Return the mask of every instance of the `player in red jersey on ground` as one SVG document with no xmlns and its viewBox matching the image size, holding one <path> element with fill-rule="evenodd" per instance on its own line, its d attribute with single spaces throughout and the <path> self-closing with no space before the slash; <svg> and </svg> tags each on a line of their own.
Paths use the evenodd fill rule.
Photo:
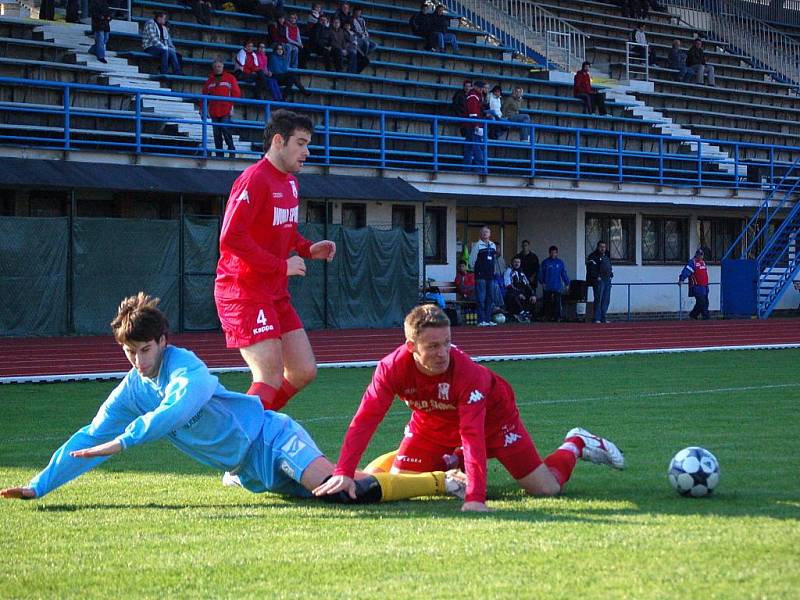
<svg viewBox="0 0 800 600">
<path fill-rule="evenodd" d="M 444 312 L 435 305 L 422 305 L 414 308 L 405 319 L 406 342 L 380 362 L 347 432 L 333 477 L 313 492 L 318 495 L 347 491 L 352 496 L 355 491 L 353 478 L 357 465 L 373 434 L 389 409 L 395 396 L 399 397 L 413 410 L 404 438 L 395 456 L 392 472 L 420 472 L 442 467 L 446 456 L 462 446 L 468 484 L 462 511 L 486 511 L 487 458 L 497 458 L 527 493 L 534 495 L 554 495 L 560 492 L 572 473 L 578 458 L 620 469 L 624 468 L 624 456 L 614 444 L 583 429 L 573 428 L 558 449 L 542 460 L 520 417 L 512 388 L 503 378 L 475 362 L 467 355 L 451 345 L 450 323 Z"/>
<path fill-rule="evenodd" d="M 215 285 L 215 301 L 228 347 L 238 348 L 253 374 L 253 383 L 247 393 L 259 397 L 265 409 L 278 410 L 299 390 L 311 382 L 316 376 L 315 358 L 301 320 L 291 305 L 287 277 L 306 275 L 305 259 L 333 260 L 336 250 L 335 243 L 327 240 L 313 243 L 303 238 L 297 231 L 299 208 L 299 194 L 297 181 L 293 174 L 299 171 L 308 155 L 314 125 L 308 117 L 284 110 L 273 111 L 264 133 L 265 156 L 242 173 L 234 183 L 228 200 L 220 237 L 220 254 Z"/>
</svg>

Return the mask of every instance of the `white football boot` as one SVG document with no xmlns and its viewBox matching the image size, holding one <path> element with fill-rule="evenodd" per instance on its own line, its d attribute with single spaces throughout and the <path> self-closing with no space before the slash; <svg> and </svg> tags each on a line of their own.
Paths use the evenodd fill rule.
<svg viewBox="0 0 800 600">
<path fill-rule="evenodd" d="M 237 475 L 226 471 L 223 476 L 222 481 L 223 486 L 230 487 L 236 487 L 234 486 L 242 487 L 240 479 Z"/>
<path fill-rule="evenodd" d="M 467 477 L 465 473 L 458 469 L 451 469 L 445 473 L 445 490 L 447 495 L 455 496 L 463 501 L 466 495 Z"/>
<path fill-rule="evenodd" d="M 616 469 L 621 470 L 625 468 L 625 459 L 623 454 L 615 444 L 580 427 L 572 428 L 566 435 L 565 439 L 572 437 L 580 437 L 584 442 L 584 447 L 579 458 L 597 464 L 606 464 Z"/>
</svg>

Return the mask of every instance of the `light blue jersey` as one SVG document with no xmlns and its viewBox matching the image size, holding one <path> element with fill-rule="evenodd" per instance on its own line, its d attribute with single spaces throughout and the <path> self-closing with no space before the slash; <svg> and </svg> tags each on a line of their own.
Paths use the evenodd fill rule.
<svg viewBox="0 0 800 600">
<path fill-rule="evenodd" d="M 322 454 L 302 427 L 286 415 L 264 410 L 256 397 L 226 390 L 193 352 L 172 346 L 166 346 L 159 372 L 155 379 L 144 378 L 133 368 L 104 402 L 92 422 L 78 431 L 54 453 L 47 467 L 28 484 L 41 497 L 100 464 L 111 457 L 72 458 L 70 452 L 117 440 L 125 450 L 166 436 L 173 445 L 194 459 L 215 469 L 242 473 L 243 486 L 255 492 L 267 491 L 304 496 L 309 494 L 298 483 L 306 466 Z"/>
</svg>

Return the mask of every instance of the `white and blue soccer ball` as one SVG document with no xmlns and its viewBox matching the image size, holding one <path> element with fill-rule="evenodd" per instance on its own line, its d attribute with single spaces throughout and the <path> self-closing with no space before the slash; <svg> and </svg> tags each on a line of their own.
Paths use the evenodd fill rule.
<svg viewBox="0 0 800 600">
<path fill-rule="evenodd" d="M 700 497 L 710 494 L 718 485 L 720 478 L 720 469 L 718 460 L 712 453 L 701 447 L 688 447 L 678 452 L 671 460 L 668 472 L 668 479 L 675 490 L 683 496 Z"/>
<path fill-rule="evenodd" d="M 495 323 L 500 324 L 504 324 L 506 321 L 506 316 L 502 312 L 498 312 L 493 315 L 493 319 Z"/>
</svg>

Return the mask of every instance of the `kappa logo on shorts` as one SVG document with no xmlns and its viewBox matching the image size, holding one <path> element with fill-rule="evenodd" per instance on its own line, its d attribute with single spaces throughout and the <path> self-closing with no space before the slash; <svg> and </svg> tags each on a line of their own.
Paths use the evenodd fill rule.
<svg viewBox="0 0 800 600">
<path fill-rule="evenodd" d="M 305 443 L 298 439 L 297 435 L 294 435 L 280 448 L 291 458 L 295 457 L 298 454 L 306 447 Z"/>
<path fill-rule="evenodd" d="M 484 395 L 478 390 L 474 390 L 470 395 L 468 402 L 468 404 L 476 403 L 480 401 L 484 398 Z"/>
<path fill-rule="evenodd" d="M 507 447 L 513 444 L 520 439 L 522 436 L 518 434 L 514 433 L 506 433 L 504 441 L 504 447 Z"/>
<path fill-rule="evenodd" d="M 281 461 L 280 469 L 290 478 L 294 478 L 295 474 L 295 471 L 287 461 L 283 460 L 284 461 Z"/>
</svg>

